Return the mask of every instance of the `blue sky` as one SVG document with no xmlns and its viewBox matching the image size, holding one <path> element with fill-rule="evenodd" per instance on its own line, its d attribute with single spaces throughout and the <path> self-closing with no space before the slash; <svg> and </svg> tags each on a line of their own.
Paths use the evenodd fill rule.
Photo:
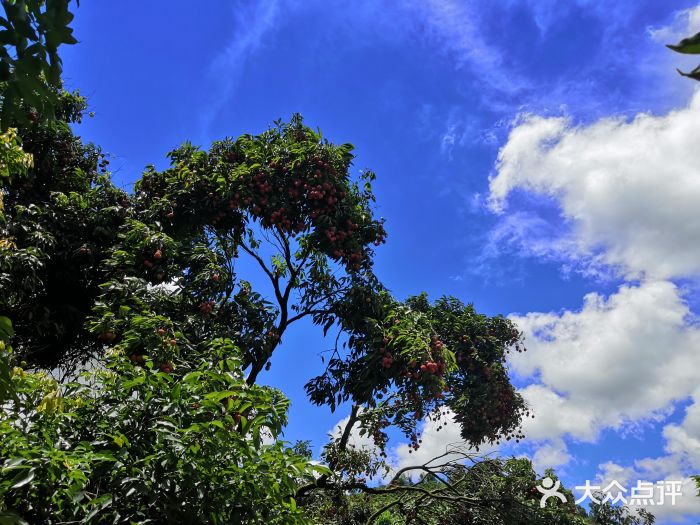
<svg viewBox="0 0 700 525">
<path fill-rule="evenodd" d="M 540 470 L 553 465 L 571 487 L 590 480 L 649 481 L 680 478 L 700 471 L 700 331 L 697 326 L 700 225 L 696 216 L 700 154 L 690 141 L 700 129 L 700 101 L 694 83 L 675 74 L 674 67 L 693 69 L 696 60 L 672 54 L 663 46 L 700 30 L 698 0 L 570 0 L 430 0 L 401 2 L 269 0 L 237 2 L 208 2 L 198 9 L 182 1 L 81 3 L 75 25 L 80 44 L 64 51 L 66 83 L 86 95 L 95 114 L 76 129 L 111 153 L 115 181 L 128 189 L 146 164 L 166 167 L 166 153 L 187 139 L 205 147 L 214 139 L 264 130 L 273 120 L 299 112 L 333 141 L 356 144 L 356 169 L 370 168 L 377 173 L 378 213 L 386 218 L 390 241 L 378 251 L 376 270 L 397 297 L 427 291 L 432 297 L 451 293 L 485 313 L 512 315 L 526 332 L 529 352 L 512 364 L 514 378 L 539 416 L 525 429 L 529 437 L 522 447 L 501 452 L 531 455 Z M 294 401 L 286 439 L 311 439 L 316 447 L 344 415 L 307 406 L 302 386 L 321 366 L 317 353 L 329 346 L 312 326 L 294 327 L 264 381 L 281 387 Z M 661 523 L 696 522 L 700 509 L 689 491 L 681 503 L 658 510 Z M 428 424 L 425 454 L 442 450 L 456 435 L 450 429 L 437 434 Z M 397 464 L 406 460 L 404 448 L 397 442 L 391 452 Z"/>
</svg>

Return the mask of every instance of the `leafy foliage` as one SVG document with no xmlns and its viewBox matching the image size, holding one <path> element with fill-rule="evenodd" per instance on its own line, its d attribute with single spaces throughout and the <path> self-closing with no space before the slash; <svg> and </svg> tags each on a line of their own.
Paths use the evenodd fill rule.
<svg viewBox="0 0 700 525">
<path fill-rule="evenodd" d="M 189 523 L 306 523 L 292 496 L 297 482 L 311 477 L 312 469 L 305 460 L 275 439 L 285 422 L 288 402 L 277 390 L 244 384 L 236 349 L 226 340 L 205 341 L 190 347 L 191 361 L 178 363 L 177 370 L 165 370 L 148 359 L 135 366 L 116 348 L 105 365 L 81 375 L 78 381 L 61 385 L 45 373 L 27 373 L 18 367 L 11 373 L 17 398 L 0 418 L 0 457 L 7 458 L 1 465 L 0 508 L 9 509 L 29 522 L 50 524 L 81 520 L 97 523 L 142 523 L 151 521 Z M 133 325 L 147 329 L 149 322 L 136 316 Z M 262 443 L 266 432 L 272 443 Z"/>
<path fill-rule="evenodd" d="M 653 525 L 654 517 L 641 509 L 638 514 L 632 513 L 626 507 L 614 506 L 609 503 L 591 505 L 590 512 L 576 505 L 574 495 L 564 487 L 558 489 L 567 499 L 566 503 L 556 498 L 548 498 L 544 507 L 539 507 L 542 493 L 537 490 L 545 476 L 557 482 L 555 474 L 550 470 L 541 477 L 536 474 L 530 461 L 524 458 L 479 458 L 462 455 L 452 450 L 453 458 L 438 458 L 423 465 L 407 468 L 399 472 L 387 485 L 380 485 L 369 490 L 350 490 L 310 494 L 305 502 L 312 511 L 317 522 L 329 525 L 401 525 L 405 524 L 452 525 Z M 408 477 L 420 473 L 420 479 L 414 483 Z"/>
<path fill-rule="evenodd" d="M 10 319 L 4 316 L 0 316 L 0 405 L 4 404 L 13 395 L 12 380 L 11 360 L 12 354 L 12 349 L 9 344 L 9 340 L 14 334 Z"/>
<path fill-rule="evenodd" d="M 476 313 L 472 305 L 466 306 L 455 298 L 443 297 L 431 305 L 425 295 L 410 298 L 404 303 L 397 303 L 382 292 L 375 303 L 380 305 L 374 317 L 353 318 L 362 308 L 343 299 L 341 310 L 332 313 L 341 317 L 345 330 L 352 332 L 348 342 L 352 350 L 344 360 L 340 355 L 330 359 L 326 372 L 306 385 L 313 402 L 331 404 L 349 399 L 368 404 L 356 418 L 362 426 L 361 434 L 370 433 L 378 445 L 385 444 L 387 437 L 383 430 L 390 425 L 399 426 L 411 440 L 411 448 L 418 449 L 421 442 L 416 427 L 426 417 L 448 422 L 445 416 L 451 416 L 461 427 L 464 440 L 476 447 L 486 442 L 522 437 L 518 429 L 522 417 L 529 414 L 522 399 L 509 382 L 505 366 L 505 358 L 511 347 L 521 352 L 520 333 L 511 322 L 501 317 L 490 318 Z"/>
<path fill-rule="evenodd" d="M 0 178 L 8 181 L 11 177 L 20 176 L 25 173 L 27 169 L 33 167 L 33 157 L 29 154 L 23 151 L 16 129 L 11 128 L 0 135 Z"/>
<path fill-rule="evenodd" d="M 26 122 L 53 118 L 54 106 L 58 103 L 59 95 L 57 89 L 61 87 L 62 64 L 58 51 L 60 45 L 77 43 L 69 25 L 74 17 L 70 10 L 70 0 L 1 0 L 6 16 L 0 18 L 0 43 L 3 47 L 0 51 L 0 88 L 1 94 L 0 128 L 4 131 L 14 122 Z"/>
<path fill-rule="evenodd" d="M 5 221 L 4 212 L 4 194 L 3 187 L 13 178 L 21 176 L 33 165 L 33 157 L 22 149 L 20 140 L 16 129 L 11 128 L 0 135 L 0 224 Z"/>
<path fill-rule="evenodd" d="M 73 457 L 85 479 L 65 491 L 44 489 L 58 474 L 38 469 L 22 494 L 6 484 L 8 506 L 24 516 L 47 519 L 37 511 L 73 519 L 108 500 L 97 499 L 109 493 L 110 502 L 98 513 L 136 521 L 168 513 L 167 505 L 188 500 L 206 476 L 214 483 L 224 475 L 208 464 L 185 472 L 182 462 L 168 467 L 166 478 L 152 478 L 155 458 L 180 459 L 189 442 L 180 441 L 213 424 L 228 435 L 240 433 L 259 450 L 262 430 L 277 436 L 283 420 L 284 403 L 279 396 L 252 396 L 259 373 L 269 366 L 288 326 L 305 317 L 347 336 L 322 377 L 312 380 L 306 388 L 314 401 L 334 409 L 342 402 L 352 400 L 354 420 L 382 449 L 387 444 L 383 429 L 393 423 L 418 442 L 416 426 L 424 414 L 437 417 L 448 409 L 458 411 L 465 438 L 475 443 L 493 441 L 517 428 L 525 405 L 506 380 L 503 355 L 521 336 L 506 319 L 481 316 L 452 298 L 430 305 L 424 296 L 401 303 L 392 298 L 372 273 L 372 246 L 384 242 L 383 221 L 373 218 L 370 172 L 356 183 L 350 179 L 351 145 L 336 146 L 295 118 L 258 135 L 215 143 L 208 153 L 186 144 L 170 154 L 171 168 L 159 173 L 150 166 L 130 196 L 112 186 L 105 173 L 106 161 L 97 148 L 83 144 L 62 121 L 38 122 L 21 129 L 25 149 L 35 158 L 22 181 L 6 185 L 7 220 L 0 278 L 10 292 L 2 299 L 1 308 L 14 316 L 17 357 L 42 365 L 96 358 L 107 348 L 107 370 L 61 387 L 42 375 L 20 373 L 25 400 L 5 422 L 8 457 L 22 458 L 30 470 L 47 451 L 39 445 L 60 439 L 57 462 Z M 352 467 L 343 441 L 330 444 L 325 454 L 331 468 L 317 479 L 324 482 L 376 472 L 382 462 L 366 456 Z M 230 404 L 229 420 L 188 419 L 178 413 L 172 391 L 190 398 L 211 395 Z M 241 256 L 252 259 L 269 279 L 272 302 L 235 273 Z M 223 359 L 220 347 L 236 360 L 229 373 L 238 370 L 236 388 L 202 373 L 202 361 L 212 366 Z M 64 118 L 79 119 L 83 103 L 78 95 L 62 95 Z M 224 502 L 194 505 L 192 511 L 199 520 L 210 504 L 214 516 L 232 516 Z M 133 460 L 143 462 L 137 472 L 114 469 L 125 446 Z M 299 468 L 286 471 L 285 494 L 292 507 L 292 484 L 310 472 Z M 131 492 L 129 505 L 116 485 L 134 477 L 139 499 Z M 174 495 L 144 501 L 146 491 L 163 483 Z M 215 443 L 230 457 L 241 457 L 228 447 L 242 446 L 240 437 L 232 443 L 217 435 Z M 187 372 L 197 372 L 207 394 L 188 389 Z M 167 432 L 149 415 L 139 399 L 168 419 Z M 264 424 L 249 425 L 250 418 L 261 418 L 276 406 L 281 412 Z M 74 400 L 86 398 L 85 385 L 99 393 L 74 409 Z M 273 469 L 278 456 L 256 460 Z M 224 463 L 218 467 L 231 476 L 234 466 Z M 31 430 L 19 430 L 22 422 L 34 420 Z M 136 460 L 130 443 L 145 455 Z M 70 432 L 56 423 L 71 420 Z M 28 437 L 42 436 L 38 443 L 25 443 Z M 277 444 L 275 454 L 292 454 Z M 78 491 L 87 495 L 70 504 Z"/>
<path fill-rule="evenodd" d="M 64 121 L 40 122 L 18 127 L 25 154 L 32 154 L 33 166 L 24 165 L 23 174 L 15 168 L 12 178 L 7 178 L 4 185 L 5 221 L 0 228 L 0 313 L 12 317 L 17 335 L 15 347 L 21 358 L 45 367 L 84 361 L 99 351 L 99 343 L 84 329 L 85 321 L 99 292 L 99 285 L 104 279 L 101 264 L 116 239 L 117 230 L 123 221 L 128 195 L 113 186 L 104 172 L 108 162 L 95 146 L 83 143 L 69 128 L 68 123 L 79 121 L 86 102 L 79 95 L 63 93 L 55 110 Z"/>
</svg>

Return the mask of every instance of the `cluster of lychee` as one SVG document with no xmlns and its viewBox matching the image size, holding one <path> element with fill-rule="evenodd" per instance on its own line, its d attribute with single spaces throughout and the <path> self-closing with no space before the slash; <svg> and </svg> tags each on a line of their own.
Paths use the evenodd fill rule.
<svg viewBox="0 0 700 525">
<path fill-rule="evenodd" d="M 421 441 L 415 427 L 426 415 L 438 422 L 437 429 L 447 424 L 444 397 L 451 392 L 455 401 L 462 395 L 466 395 L 467 409 L 456 416 L 466 434 L 464 438 L 476 444 L 486 441 L 496 442 L 501 439 L 520 441 L 524 436 L 518 424 L 522 416 L 529 417 L 530 413 L 509 382 L 496 351 L 491 355 L 487 350 L 488 337 L 461 335 L 455 343 L 457 365 L 468 374 L 446 377 L 447 364 L 444 358 L 445 344 L 439 336 L 433 334 L 430 341 L 430 353 L 421 358 L 413 359 L 407 363 L 396 359 L 392 352 L 391 337 L 385 337 L 379 349 L 381 369 L 387 377 L 394 380 L 398 389 L 393 407 L 387 407 L 397 425 L 401 428 L 409 439 L 409 452 L 419 449 Z M 514 339 L 519 337 L 518 331 L 509 334 Z M 454 394 L 454 389 L 464 390 L 463 394 Z"/>
<path fill-rule="evenodd" d="M 440 383 L 440 379 L 444 376 L 447 368 L 447 364 L 441 355 L 445 344 L 440 340 L 438 336 L 434 335 L 431 338 L 429 355 L 422 360 L 412 359 L 402 368 L 400 375 L 406 378 L 429 384 Z M 380 347 L 380 351 L 384 356 L 381 361 L 383 368 L 390 368 L 395 364 L 391 353 L 386 350 L 386 346 L 391 338 L 384 338 L 384 345 Z M 441 397 L 441 392 L 435 392 L 435 396 Z"/>
<path fill-rule="evenodd" d="M 500 443 L 501 438 L 507 441 L 513 439 L 518 442 L 525 437 L 519 425 L 512 424 L 524 417 L 531 417 L 531 412 L 524 406 L 520 406 L 512 386 L 504 379 L 498 379 L 491 387 L 485 398 L 489 402 L 472 403 L 469 413 L 469 427 L 475 431 L 481 431 L 492 442 Z"/>
<path fill-rule="evenodd" d="M 149 201 L 163 203 L 157 214 L 168 225 L 189 224 L 193 221 L 236 232 L 243 232 L 246 215 L 259 221 L 263 227 L 277 230 L 284 235 L 310 234 L 323 252 L 349 269 L 359 270 L 369 258 L 369 244 L 381 245 L 385 240 L 386 234 L 381 221 L 373 220 L 367 208 L 367 199 L 350 188 L 347 173 L 347 161 L 341 159 L 321 145 L 305 158 L 284 151 L 278 156 L 266 160 L 248 159 L 231 144 L 223 144 L 212 150 L 209 160 L 218 162 L 215 168 L 221 176 L 210 182 L 202 178 L 193 181 L 191 191 L 183 198 L 167 199 L 166 183 L 158 173 L 146 173 L 139 184 L 139 190 L 148 193 Z"/>
<path fill-rule="evenodd" d="M 207 315 L 211 314 L 214 309 L 216 302 L 212 300 L 204 300 L 206 301 L 202 301 L 199 305 L 199 309 L 202 314 L 206 316 Z"/>
<path fill-rule="evenodd" d="M 160 339 L 162 344 L 166 349 L 164 353 L 172 353 L 178 345 L 177 340 L 173 337 L 169 336 L 168 332 L 164 327 L 160 327 L 156 330 L 156 334 Z M 172 373 L 174 369 L 174 365 L 170 359 L 163 359 L 158 364 L 158 369 L 164 373 Z M 143 365 L 146 361 L 146 356 L 140 353 L 134 353 L 129 356 L 129 360 L 136 365 Z"/>
<path fill-rule="evenodd" d="M 359 268 L 362 262 L 367 256 L 366 244 L 373 242 L 378 245 L 384 241 L 385 234 L 380 225 L 360 225 L 354 215 L 355 200 L 349 198 L 345 173 L 346 168 L 334 165 L 316 154 L 300 165 L 280 165 L 273 161 L 269 163 L 267 170 L 262 170 L 250 176 L 246 184 L 247 198 L 252 198 L 250 212 L 260 219 L 263 226 L 277 228 L 284 233 L 298 234 L 313 226 L 315 235 L 323 250 L 333 259 L 341 261 L 349 267 Z"/>
<path fill-rule="evenodd" d="M 383 342 L 382 340 L 382 345 L 379 350 L 383 355 L 381 360 L 381 364 L 382 368 L 387 369 L 392 368 L 394 361 L 393 356 L 391 352 L 387 350 L 387 346 L 391 340 L 389 337 L 384 337 Z"/>
<path fill-rule="evenodd" d="M 162 248 L 158 247 L 154 250 L 148 249 L 142 255 L 142 265 L 146 270 L 146 274 L 152 282 L 160 283 L 166 280 L 167 272 L 165 256 Z"/>
<path fill-rule="evenodd" d="M 436 335 L 432 335 L 430 342 L 430 351 L 420 359 L 412 359 L 407 363 L 401 359 L 397 360 L 392 352 L 392 336 L 384 336 L 379 349 L 381 357 L 379 362 L 384 375 L 394 379 L 398 388 L 393 404 L 384 407 L 395 418 L 394 423 L 399 425 L 410 439 L 409 450 L 416 450 L 420 444 L 420 440 L 415 430 L 415 425 L 422 420 L 425 414 L 437 413 L 445 394 L 451 390 L 445 379 L 447 364 L 442 355 L 446 344 Z M 384 387 L 376 394 L 376 398 L 381 400 L 388 390 Z M 379 427 L 376 432 L 382 431 Z"/>
<path fill-rule="evenodd" d="M 322 250 L 333 259 L 342 262 L 349 267 L 358 269 L 368 256 L 367 244 L 379 245 L 384 242 L 386 234 L 380 222 L 376 221 L 368 222 L 347 186 L 347 167 L 338 159 L 330 159 L 321 150 L 300 163 L 297 158 L 271 160 L 246 174 L 233 177 L 226 196 L 220 197 L 213 192 L 208 193 L 208 209 L 212 209 L 214 226 L 224 225 L 230 215 L 235 215 L 234 225 L 242 224 L 242 213 L 248 212 L 266 228 L 274 228 L 283 234 L 294 236 L 311 230 Z"/>
<path fill-rule="evenodd" d="M 219 229 L 238 231 L 242 231 L 244 222 L 244 217 L 240 210 L 241 203 L 240 199 L 233 196 L 230 198 L 225 198 L 218 196 L 215 192 L 208 192 L 205 200 L 204 217 L 208 217 L 212 225 Z"/>
</svg>

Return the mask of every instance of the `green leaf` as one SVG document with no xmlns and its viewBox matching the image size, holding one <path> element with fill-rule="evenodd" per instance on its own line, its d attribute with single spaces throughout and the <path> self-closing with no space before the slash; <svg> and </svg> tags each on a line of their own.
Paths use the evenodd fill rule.
<svg viewBox="0 0 700 525">
<path fill-rule="evenodd" d="M 690 72 L 687 73 L 682 71 L 678 68 L 677 71 L 680 75 L 696 80 L 700 81 L 700 66 L 698 66 Z"/>
<path fill-rule="evenodd" d="M 22 518 L 17 514 L 13 512 L 0 512 L 0 525 L 29 525 L 29 523 Z"/>
<path fill-rule="evenodd" d="M 311 464 L 310 466 L 311 470 L 325 476 L 331 476 L 333 473 L 331 469 L 325 466 L 316 464 Z"/>
<path fill-rule="evenodd" d="M 126 390 L 129 390 L 136 386 L 143 384 L 145 380 L 145 375 L 140 375 L 135 378 L 135 379 L 127 381 L 122 384 L 122 388 Z"/>
<path fill-rule="evenodd" d="M 11 481 L 12 485 L 11 484 L 11 489 L 15 489 L 20 488 L 26 485 L 32 481 L 35 477 L 35 469 L 31 468 L 26 472 L 21 472 L 16 475 Z"/>
<path fill-rule="evenodd" d="M 11 458 L 5 461 L 2 467 L 3 470 L 8 470 L 17 468 L 20 465 L 25 462 L 25 458 L 16 457 L 15 458 Z M 30 468 L 28 467 L 21 467 L 24 468 Z"/>
<path fill-rule="evenodd" d="M 9 318 L 4 316 L 0 316 L 0 339 L 6 339 L 14 335 L 14 331 L 12 327 L 12 324 Z"/>
<path fill-rule="evenodd" d="M 112 503 L 113 499 L 111 494 L 106 494 L 90 502 L 91 505 L 94 506 L 93 510 L 81 521 L 84 523 L 89 523 L 92 518 L 102 511 Z"/>
<path fill-rule="evenodd" d="M 694 36 L 683 39 L 679 43 L 675 45 L 669 44 L 667 47 L 679 53 L 688 54 L 700 54 L 700 33 L 694 34 Z"/>
</svg>

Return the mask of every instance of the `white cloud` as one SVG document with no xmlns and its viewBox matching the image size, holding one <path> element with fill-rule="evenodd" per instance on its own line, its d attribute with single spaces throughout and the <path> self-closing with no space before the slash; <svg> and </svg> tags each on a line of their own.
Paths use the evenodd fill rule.
<svg viewBox="0 0 700 525">
<path fill-rule="evenodd" d="M 584 403 L 556 393 L 550 387 L 539 384 L 531 384 L 520 391 L 528 405 L 535 415 L 535 419 L 526 419 L 523 426 L 524 432 L 528 440 L 539 442 L 562 436 L 575 436 L 580 439 L 593 440 L 597 433 L 597 426 L 595 422 L 595 415 L 591 409 L 586 407 Z"/>
<path fill-rule="evenodd" d="M 696 495 L 697 491 L 695 481 L 674 468 L 659 468 L 648 460 L 635 461 L 632 466 L 623 466 L 611 461 L 600 465 L 596 480 L 590 483 L 604 489 L 610 485 L 613 481 L 617 481 L 625 490 L 621 494 L 628 502 L 632 496 L 632 488 L 637 486 L 639 482 L 655 484 L 654 499 L 654 504 L 644 505 L 631 505 L 633 509 L 644 508 L 653 514 L 659 523 L 668 523 L 699 516 L 700 512 L 700 499 Z M 661 501 L 661 491 L 669 491 L 673 490 L 671 482 L 681 482 L 677 496 L 673 499 L 668 492 Z M 613 490 L 611 495 L 615 496 L 618 490 Z M 577 497 L 582 494 L 576 493 Z"/>
<path fill-rule="evenodd" d="M 505 249 L 533 257 L 555 261 L 588 274 L 623 277 L 627 282 L 608 296 L 596 293 L 585 295 L 581 309 L 510 316 L 525 332 L 528 351 L 511 359 L 512 368 L 529 384 L 520 390 L 537 417 L 524 423 L 527 438 L 537 446 L 533 459 L 539 468 L 565 465 L 571 458 L 566 445 L 577 441 L 595 442 L 604 428 L 624 432 L 641 428 L 648 423 L 665 421 L 679 401 L 695 396 L 681 423 L 668 424 L 663 428 L 664 455 L 639 459 L 626 466 L 612 461 L 599 465 L 599 480 L 634 485 L 637 481 L 684 480 L 684 495 L 675 506 L 649 507 L 661 522 L 700 515 L 700 500 L 688 475 L 700 471 L 700 355 L 700 328 L 683 292 L 673 281 L 700 277 L 700 157 L 694 138 L 700 131 L 700 91 L 696 89 L 687 105 L 663 115 L 639 114 L 634 118 L 608 117 L 586 125 L 575 125 L 570 118 L 519 115 L 500 154 L 490 185 L 489 206 L 502 217 L 490 236 L 487 248 L 495 257 Z M 649 30 L 652 40 L 671 42 L 700 30 L 700 7 L 680 13 L 671 27 Z M 556 206 L 558 217 L 541 206 L 543 200 Z"/>
<path fill-rule="evenodd" d="M 653 504 L 639 505 L 638 500 L 635 505 L 628 505 L 633 509 L 645 508 L 654 515 L 658 523 L 669 523 L 700 515 L 700 498 L 696 497 L 697 490 L 694 480 L 686 476 L 664 457 L 660 460 L 639 460 L 628 466 L 621 465 L 613 461 L 606 462 L 600 465 L 595 480 L 591 480 L 591 485 L 597 486 L 604 490 L 616 482 L 623 487 L 621 494 L 629 504 L 632 497 L 632 489 L 638 486 L 639 482 L 654 484 Z M 673 490 L 671 482 L 681 482 L 679 494 L 673 499 L 667 491 Z M 614 498 L 618 493 L 619 488 L 615 487 L 610 489 L 611 494 Z M 575 491 L 577 497 L 581 496 L 583 492 Z M 661 491 L 667 492 L 662 501 Z"/>
<path fill-rule="evenodd" d="M 675 15 L 674 19 L 670 25 L 658 27 L 649 27 L 648 32 L 654 41 L 664 44 L 675 44 L 681 39 L 692 35 L 700 30 L 700 5 L 695 7 L 678 11 Z"/>
<path fill-rule="evenodd" d="M 688 469 L 700 474 L 700 390 L 696 390 L 694 397 L 694 403 L 687 408 L 684 420 L 680 425 L 670 424 L 665 427 L 663 434 L 666 441 L 665 451 L 673 458 L 677 458 L 678 462 L 686 465 Z"/>
<path fill-rule="evenodd" d="M 490 182 L 490 203 L 495 211 L 502 212 L 507 209 L 509 195 L 517 189 L 549 197 L 558 203 L 564 220 L 572 225 L 567 238 L 552 245 L 551 250 L 558 251 L 564 246 L 566 257 L 585 257 L 602 264 L 618 267 L 627 276 L 646 276 L 652 278 L 690 277 L 700 275 L 700 216 L 697 212 L 697 204 L 700 200 L 700 152 L 695 139 L 700 133 L 700 91 L 686 107 L 663 116 L 640 114 L 630 122 L 620 118 L 606 118 L 587 126 L 575 126 L 566 118 L 545 118 L 531 115 L 522 117 L 499 154 L 496 175 Z"/>
<path fill-rule="evenodd" d="M 611 428 L 621 430 L 648 420 L 661 421 L 667 417 L 676 402 L 693 397 L 681 423 L 665 425 L 663 432 L 665 456 L 638 459 L 628 466 L 611 461 L 599 465 L 598 482 L 603 487 L 614 479 L 627 488 L 635 486 L 638 480 L 649 482 L 683 480 L 683 494 L 674 505 L 652 506 L 647 507 L 662 523 L 700 514 L 700 499 L 695 497 L 695 486 L 688 474 L 700 472 L 700 413 L 699 366 L 700 329 L 689 320 L 692 315 L 678 287 L 666 281 L 621 286 L 616 293 L 606 298 L 598 294 L 588 294 L 580 310 L 554 313 L 533 313 L 513 318 L 525 332 L 528 352 L 514 356 L 511 363 L 516 372 L 535 381 L 520 391 L 537 416 L 525 421 L 524 430 L 528 440 L 540 445 L 532 458 L 538 470 L 565 465 L 571 458 L 566 445 L 569 440 L 595 442 L 602 429 Z"/>
<path fill-rule="evenodd" d="M 521 391 L 537 416 L 525 423 L 525 434 L 533 440 L 542 440 L 566 436 L 589 441 L 595 440 L 602 428 L 623 429 L 636 422 L 663 419 L 674 402 L 688 397 L 696 387 L 699 379 L 697 350 L 700 346 L 700 330 L 687 323 L 691 313 L 678 288 L 670 282 L 661 281 L 621 286 L 616 293 L 607 298 L 595 293 L 587 295 L 581 310 L 546 313 L 534 313 L 511 317 L 525 333 L 527 352 L 514 356 L 511 361 L 513 371 L 524 377 L 535 377 L 539 380 Z"/>
<path fill-rule="evenodd" d="M 348 447 L 358 450 L 362 450 L 370 452 L 378 451 L 377 447 L 372 437 L 366 434 L 364 436 L 360 435 L 360 426 L 356 423 L 351 430 L 349 439 L 348 440 Z M 347 424 L 351 416 L 347 416 L 336 424 L 329 432 L 330 437 L 334 439 L 338 438 L 342 435 Z"/>
<path fill-rule="evenodd" d="M 544 472 L 546 469 L 560 467 L 566 465 L 572 459 L 565 443 L 562 439 L 556 439 L 541 446 L 537 449 L 532 457 L 533 466 L 537 472 Z"/>
</svg>

